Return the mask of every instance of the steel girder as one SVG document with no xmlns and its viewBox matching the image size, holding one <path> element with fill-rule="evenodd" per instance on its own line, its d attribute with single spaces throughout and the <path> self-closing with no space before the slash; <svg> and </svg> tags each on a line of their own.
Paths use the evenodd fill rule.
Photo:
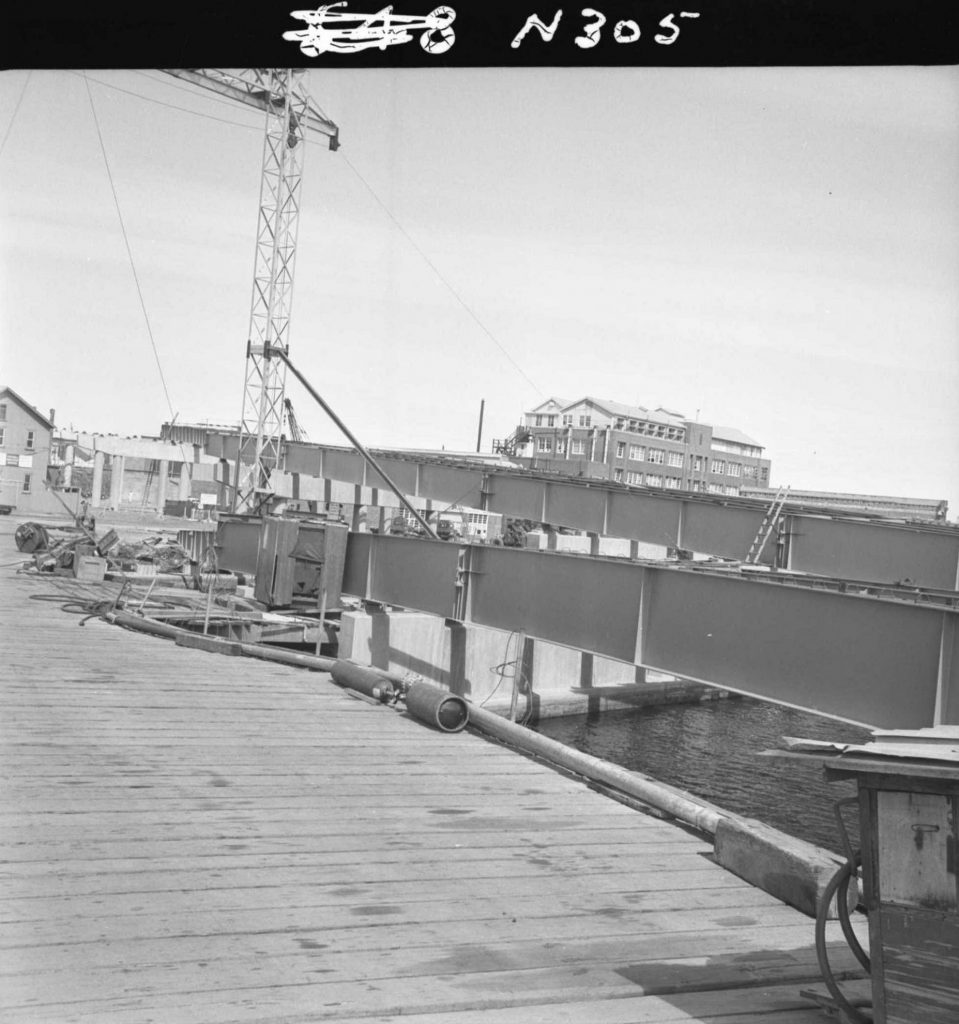
<svg viewBox="0 0 959 1024">
<path fill-rule="evenodd" d="M 599 534 L 694 550 L 732 559 L 744 560 L 768 506 L 762 501 L 632 488 L 606 481 L 548 477 L 518 470 L 441 462 L 377 453 L 378 461 L 407 496 L 461 505 Z M 784 513 L 780 567 L 835 578 L 954 592 L 959 590 L 959 529 L 941 524 L 905 524 L 829 514 L 820 510 Z M 286 445 L 285 471 L 375 488 L 384 486 L 357 453 L 337 446 Z M 207 450 L 216 455 L 223 446 L 230 451 L 230 439 L 211 436 Z M 762 561 L 771 565 L 777 553 L 770 542 Z"/>
<path fill-rule="evenodd" d="M 727 572 L 478 545 L 462 545 L 382 535 L 350 534 L 343 590 L 359 597 L 497 629 L 526 632 L 531 637 L 626 661 L 766 699 L 877 727 L 906 728 L 959 723 L 959 610 L 947 602 L 921 604 L 838 591 L 826 591 Z"/>
</svg>

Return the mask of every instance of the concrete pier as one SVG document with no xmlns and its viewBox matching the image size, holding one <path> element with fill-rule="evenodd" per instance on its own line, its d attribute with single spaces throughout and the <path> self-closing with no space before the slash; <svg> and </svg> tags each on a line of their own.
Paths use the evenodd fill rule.
<svg viewBox="0 0 959 1024">
<path fill-rule="evenodd" d="M 448 621 L 434 615 L 372 607 L 367 610 L 344 612 L 341 619 L 338 656 L 398 673 L 414 673 L 471 700 L 494 709 L 510 705 L 514 679 L 519 678 L 530 693 L 528 720 L 655 704 L 720 699 L 728 692 L 700 683 L 660 675 L 650 679 L 642 667 L 512 633 L 471 624 Z"/>
</svg>

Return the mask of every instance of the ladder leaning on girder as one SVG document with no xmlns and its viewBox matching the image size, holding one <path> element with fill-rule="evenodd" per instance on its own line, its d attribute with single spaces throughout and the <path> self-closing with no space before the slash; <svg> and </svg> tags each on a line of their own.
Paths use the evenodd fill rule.
<svg viewBox="0 0 959 1024">
<path fill-rule="evenodd" d="M 763 519 L 759 529 L 750 547 L 745 560 L 746 564 L 755 564 L 759 560 L 772 532 L 779 521 L 790 487 L 786 486 L 778 489 Z"/>
<path fill-rule="evenodd" d="M 252 298 L 241 423 L 234 479 L 233 512 L 256 512 L 272 493 L 271 475 L 280 467 L 284 412 L 286 363 L 270 356 L 272 350 L 289 351 L 290 322 L 306 131 L 316 132 L 328 138 L 331 151 L 338 148 L 338 127 L 310 102 L 306 70 L 299 69 L 164 69 L 170 74 L 266 112 L 266 122 Z"/>
</svg>

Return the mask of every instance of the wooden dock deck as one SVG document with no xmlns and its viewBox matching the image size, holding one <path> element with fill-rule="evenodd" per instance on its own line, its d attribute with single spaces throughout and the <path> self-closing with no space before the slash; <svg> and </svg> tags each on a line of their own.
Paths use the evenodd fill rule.
<svg viewBox="0 0 959 1024">
<path fill-rule="evenodd" d="M 822 1024 L 824 1015 L 798 994 L 818 978 L 811 921 L 713 864 L 710 844 L 669 823 L 630 809 L 551 769 L 473 734 L 439 734 L 397 712 L 354 700 L 322 674 L 183 648 L 72 613 L 61 606 L 75 593 L 104 596 L 111 587 L 22 575 L 0 568 L 2 750 L 0 816 L 0 1019 L 6 1023 L 304 1024 L 323 1020 L 420 1024 L 620 1024 L 680 1021 Z M 834 962 L 841 970 L 855 968 L 837 929 Z M 0 527 L 6 563 L 16 559 L 10 520 Z"/>
</svg>

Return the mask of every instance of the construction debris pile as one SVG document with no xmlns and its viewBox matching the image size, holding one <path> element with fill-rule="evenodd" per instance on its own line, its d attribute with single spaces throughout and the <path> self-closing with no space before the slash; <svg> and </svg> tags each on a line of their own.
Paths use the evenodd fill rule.
<svg viewBox="0 0 959 1024">
<path fill-rule="evenodd" d="M 138 566 L 151 565 L 160 573 L 175 573 L 189 570 L 191 563 L 190 556 L 182 546 L 168 538 L 160 536 L 152 536 L 136 543 L 119 543 L 111 553 L 110 559 L 120 564 L 116 567 L 123 571 L 136 571 Z"/>
<path fill-rule="evenodd" d="M 92 530 L 82 525 L 53 527 L 25 521 L 16 529 L 14 539 L 18 550 L 32 557 L 36 571 L 78 576 L 85 570 L 100 578 L 107 572 L 147 574 L 190 573 L 193 567 L 189 553 L 180 545 L 168 537 L 156 535 L 130 542 L 121 541 L 115 530 L 111 529 L 98 538 Z"/>
</svg>

